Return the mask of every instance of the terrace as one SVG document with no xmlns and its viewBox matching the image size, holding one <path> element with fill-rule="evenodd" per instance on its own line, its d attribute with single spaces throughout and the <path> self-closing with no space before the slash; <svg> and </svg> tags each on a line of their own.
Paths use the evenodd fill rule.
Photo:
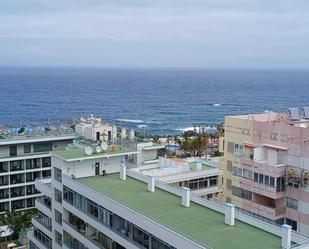
<svg viewBox="0 0 309 249">
<path fill-rule="evenodd" d="M 92 159 L 106 157 L 116 156 L 123 155 L 135 154 L 139 153 L 135 150 L 131 148 L 118 145 L 114 146 L 109 146 L 107 150 L 103 152 L 99 153 L 95 153 L 91 155 L 86 155 L 84 149 L 75 147 L 71 147 L 64 150 L 55 151 L 51 152 L 53 154 L 67 161 L 74 161 L 88 159 Z"/>
</svg>

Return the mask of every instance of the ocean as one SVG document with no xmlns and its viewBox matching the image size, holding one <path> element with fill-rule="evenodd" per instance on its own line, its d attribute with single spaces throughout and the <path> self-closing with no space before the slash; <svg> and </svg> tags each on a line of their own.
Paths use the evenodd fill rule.
<svg viewBox="0 0 309 249">
<path fill-rule="evenodd" d="M 43 67 L 0 67 L 0 123 L 14 127 L 18 127 L 31 124 L 44 124 L 49 118 L 52 122 L 65 121 L 93 114 L 102 118 L 107 122 L 119 124 L 131 128 L 135 128 L 147 134 L 180 134 L 183 130 L 195 125 L 214 126 L 223 121 L 226 115 L 254 113 L 261 113 L 271 111 L 287 111 L 287 107 L 298 107 L 309 106 L 309 70 L 223 70 L 181 69 L 138 69 Z"/>
</svg>

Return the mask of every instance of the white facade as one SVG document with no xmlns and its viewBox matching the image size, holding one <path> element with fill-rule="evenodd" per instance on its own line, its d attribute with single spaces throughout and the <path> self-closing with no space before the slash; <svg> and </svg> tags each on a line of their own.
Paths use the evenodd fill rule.
<svg viewBox="0 0 309 249">
<path fill-rule="evenodd" d="M 69 135 L 64 134 L 29 137 L 22 136 L 11 138 L 6 138 L 0 139 L 0 213 L 9 212 L 15 210 L 22 210 L 32 208 L 35 206 L 35 197 L 42 196 L 35 188 L 34 183 L 36 179 L 41 178 L 50 177 L 51 173 L 51 161 L 49 152 L 53 150 L 57 150 L 65 148 L 70 143 L 73 141 L 74 136 L 72 133 Z"/>
</svg>

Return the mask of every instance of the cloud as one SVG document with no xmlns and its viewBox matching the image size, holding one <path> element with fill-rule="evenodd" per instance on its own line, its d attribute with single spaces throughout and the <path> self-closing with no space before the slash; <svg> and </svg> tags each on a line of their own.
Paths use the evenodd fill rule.
<svg viewBox="0 0 309 249">
<path fill-rule="evenodd" d="M 129 0 L 106 1 L 92 0 L 88 1 L 76 0 L 51 1 L 43 0 L 29 0 L 25 1 L 11 0 L 2 0 L 0 4 L 0 54 L 10 56 L 10 63 L 19 64 L 25 61 L 33 65 L 38 64 L 116 66 L 166 66 L 231 67 L 309 67 L 308 55 L 309 41 L 309 3 L 305 1 L 275 0 L 271 1 L 261 0 L 246 1 L 242 0 L 224 0 L 220 1 L 210 0 L 159 0 L 155 1 Z M 3 55 L 0 59 L 0 64 L 6 64 L 8 60 Z"/>
</svg>

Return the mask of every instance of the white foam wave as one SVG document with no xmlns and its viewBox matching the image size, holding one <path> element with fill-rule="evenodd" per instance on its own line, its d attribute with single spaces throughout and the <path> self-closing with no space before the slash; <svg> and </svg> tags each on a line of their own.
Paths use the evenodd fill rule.
<svg viewBox="0 0 309 249">
<path fill-rule="evenodd" d="M 213 106 L 221 106 L 221 104 L 220 103 L 217 103 L 213 104 Z"/>
<path fill-rule="evenodd" d="M 176 130 L 184 132 L 190 131 L 194 131 L 196 129 L 197 132 L 202 131 L 203 128 L 201 127 L 194 127 L 196 128 L 192 127 L 187 127 L 185 128 L 180 128 L 176 129 Z M 206 131 L 209 130 L 214 130 L 218 129 L 214 126 L 207 126 L 205 127 Z"/>
<path fill-rule="evenodd" d="M 138 128 L 146 128 L 148 126 L 146 125 L 137 125 Z"/>
<path fill-rule="evenodd" d="M 144 121 L 143 120 L 133 119 L 116 119 L 117 121 L 129 123 L 144 123 Z"/>
</svg>

